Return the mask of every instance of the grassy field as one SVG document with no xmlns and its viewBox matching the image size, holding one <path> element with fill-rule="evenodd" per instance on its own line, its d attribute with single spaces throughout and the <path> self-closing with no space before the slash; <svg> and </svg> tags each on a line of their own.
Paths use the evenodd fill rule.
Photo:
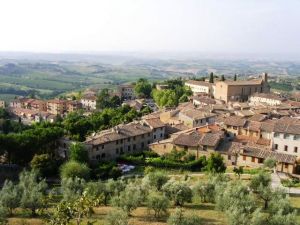
<svg viewBox="0 0 300 225">
<path fill-rule="evenodd" d="M 200 216 L 203 220 L 203 224 L 208 225 L 227 225 L 227 221 L 224 213 L 216 210 L 214 204 L 204 203 L 200 203 L 196 199 L 195 203 L 186 204 L 184 208 L 184 212 L 192 212 Z M 135 210 L 134 210 L 130 218 L 130 225 L 165 225 L 167 220 L 167 216 L 157 219 L 153 218 L 153 213 L 149 212 L 146 207 L 141 207 Z M 9 219 L 9 225 L 15 225 L 26 224 L 39 225 L 46 224 L 46 221 L 40 218 L 31 218 L 27 215 L 17 213 L 17 215 Z M 101 207 L 97 208 L 94 208 L 94 213 L 89 219 L 90 222 L 95 222 L 94 225 L 105 225 L 105 217 L 110 210 L 115 210 L 111 207 Z M 291 196 L 291 202 L 293 206 L 298 212 L 298 220 L 300 224 L 300 196 Z M 170 208 L 169 213 L 173 212 L 175 208 Z M 82 224 L 86 224 L 87 219 L 86 221 Z"/>
</svg>

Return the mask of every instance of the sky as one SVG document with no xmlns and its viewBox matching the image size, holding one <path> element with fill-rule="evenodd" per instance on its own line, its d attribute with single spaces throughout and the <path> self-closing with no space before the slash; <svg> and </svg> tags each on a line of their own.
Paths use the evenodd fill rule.
<svg viewBox="0 0 300 225">
<path fill-rule="evenodd" d="M 300 54 L 300 0 L 295 0 L 0 0 L 0 51 L 18 51 L 58 53 L 67 52 L 101 52 L 105 51 L 130 52 L 171 52 L 236 53 Z"/>
</svg>

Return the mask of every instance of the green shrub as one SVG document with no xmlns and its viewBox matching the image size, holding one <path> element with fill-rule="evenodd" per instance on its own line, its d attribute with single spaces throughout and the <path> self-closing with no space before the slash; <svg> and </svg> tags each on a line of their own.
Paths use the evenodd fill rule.
<svg viewBox="0 0 300 225">
<path fill-rule="evenodd" d="M 61 166 L 61 178 L 74 178 L 76 177 L 86 179 L 86 180 L 89 179 L 90 175 L 90 169 L 86 164 L 77 162 L 75 161 L 69 161 L 67 162 Z"/>
</svg>

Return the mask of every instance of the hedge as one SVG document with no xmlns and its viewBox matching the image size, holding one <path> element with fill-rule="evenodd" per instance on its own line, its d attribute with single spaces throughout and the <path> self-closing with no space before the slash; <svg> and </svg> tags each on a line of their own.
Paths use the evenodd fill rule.
<svg viewBox="0 0 300 225">
<path fill-rule="evenodd" d="M 119 161 L 136 165 L 141 165 L 157 167 L 161 168 L 165 168 L 180 169 L 194 171 L 201 171 L 206 165 L 206 158 L 207 157 L 203 156 L 196 160 L 188 162 L 181 162 L 173 161 L 169 159 L 158 157 L 157 156 L 156 154 L 148 154 L 149 152 L 145 154 L 124 155 L 119 157 L 118 160 Z M 148 156 L 153 156 L 151 157 L 146 157 Z"/>
</svg>

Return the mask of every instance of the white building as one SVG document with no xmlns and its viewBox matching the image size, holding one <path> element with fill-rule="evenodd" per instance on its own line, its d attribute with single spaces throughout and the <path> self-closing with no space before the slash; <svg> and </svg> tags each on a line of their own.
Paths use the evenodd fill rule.
<svg viewBox="0 0 300 225">
<path fill-rule="evenodd" d="M 249 99 L 250 103 L 256 105 L 260 103 L 264 103 L 271 106 L 276 106 L 282 104 L 283 101 L 285 101 L 285 99 L 278 96 L 278 95 L 270 93 L 254 93 Z"/>
<path fill-rule="evenodd" d="M 213 96 L 214 94 L 214 88 L 212 83 L 210 83 L 203 81 L 190 80 L 185 82 L 185 86 L 186 86 L 190 87 L 194 95 L 196 95 L 202 93 L 209 94 L 207 95 Z"/>
<path fill-rule="evenodd" d="M 97 97 L 95 96 L 86 96 L 84 97 L 80 100 L 80 101 L 82 105 L 83 108 L 87 110 L 95 110 L 96 108 L 96 103 Z"/>
<path fill-rule="evenodd" d="M 274 127 L 273 138 L 271 145 L 272 145 L 272 149 L 279 152 L 286 153 L 294 155 L 300 155 L 300 120 L 296 119 L 289 118 L 287 119 L 281 120 L 276 123 Z"/>
</svg>

